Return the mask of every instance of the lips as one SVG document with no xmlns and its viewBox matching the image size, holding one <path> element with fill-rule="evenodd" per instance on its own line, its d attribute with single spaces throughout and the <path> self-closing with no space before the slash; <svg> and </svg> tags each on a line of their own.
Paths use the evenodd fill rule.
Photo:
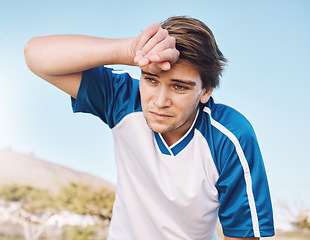
<svg viewBox="0 0 310 240">
<path fill-rule="evenodd" d="M 161 120 L 165 120 L 172 117 L 173 116 L 165 113 L 161 113 L 150 111 L 150 114 L 155 118 Z"/>
</svg>

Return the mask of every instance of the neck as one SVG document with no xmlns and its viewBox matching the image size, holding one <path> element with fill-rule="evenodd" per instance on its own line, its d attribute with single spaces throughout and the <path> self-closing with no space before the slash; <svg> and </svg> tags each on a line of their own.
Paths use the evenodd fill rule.
<svg viewBox="0 0 310 240">
<path fill-rule="evenodd" d="M 162 136 L 166 143 L 169 147 L 171 146 L 183 137 L 186 132 L 184 132 L 184 133 L 180 135 L 165 133 L 162 134 Z"/>
<path fill-rule="evenodd" d="M 195 113 L 197 114 L 193 114 L 193 116 L 181 126 L 171 131 L 164 133 L 161 134 L 166 143 L 169 147 L 174 144 L 182 138 L 189 130 L 193 124 L 198 114 L 198 112 Z"/>
</svg>

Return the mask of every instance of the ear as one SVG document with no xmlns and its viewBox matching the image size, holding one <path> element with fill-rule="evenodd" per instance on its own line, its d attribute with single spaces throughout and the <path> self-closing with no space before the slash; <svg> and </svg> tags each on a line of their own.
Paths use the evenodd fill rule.
<svg viewBox="0 0 310 240">
<path fill-rule="evenodd" d="M 200 99 L 200 102 L 204 104 L 205 103 L 208 101 L 211 95 L 213 89 L 211 88 L 207 89 L 203 89 L 204 92 L 203 93 Z"/>
</svg>

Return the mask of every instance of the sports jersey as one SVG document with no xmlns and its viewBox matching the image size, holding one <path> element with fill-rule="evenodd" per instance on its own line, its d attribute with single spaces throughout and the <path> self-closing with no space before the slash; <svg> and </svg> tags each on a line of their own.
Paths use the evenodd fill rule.
<svg viewBox="0 0 310 240">
<path fill-rule="evenodd" d="M 185 135 L 178 141 L 169 147 L 160 133 L 153 132 L 147 124 L 142 111 L 139 89 L 139 80 L 132 78 L 129 74 L 101 66 L 84 72 L 76 100 L 72 98 L 73 111 L 90 113 L 98 117 L 111 128 L 114 137 L 115 155 L 118 174 L 116 193 L 108 239 L 113 240 L 121 240 L 202 239 L 213 240 L 218 239 L 216 228 L 218 216 L 222 225 L 224 235 L 231 237 L 265 237 L 274 235 L 272 208 L 267 179 L 263 161 L 256 137 L 252 127 L 245 117 L 235 110 L 227 106 L 215 103 L 212 96 L 206 104 L 200 104 L 195 120 Z"/>
</svg>

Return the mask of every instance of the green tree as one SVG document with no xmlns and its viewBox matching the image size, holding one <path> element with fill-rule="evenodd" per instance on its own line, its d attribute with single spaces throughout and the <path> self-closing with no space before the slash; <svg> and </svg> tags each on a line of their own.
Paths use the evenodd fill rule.
<svg viewBox="0 0 310 240">
<path fill-rule="evenodd" d="M 24 232 L 24 236 L 26 240 L 35 240 L 40 237 L 44 230 L 46 221 L 56 212 L 57 208 L 54 204 L 53 198 L 51 194 L 46 190 L 39 189 L 28 185 L 15 184 L 0 186 L 0 198 L 4 199 L 8 207 L 13 201 L 17 204 L 15 208 L 10 213 L 12 218 L 23 226 Z"/>
<path fill-rule="evenodd" d="M 47 211 L 48 210 L 54 210 L 56 206 L 55 206 L 52 195 L 50 194 L 48 190 L 39 189 L 28 185 L 16 184 L 10 185 L 5 185 L 0 188 L 0 197 L 8 201 L 21 203 L 23 209 L 29 212 L 33 213 L 37 213 L 39 214 Z"/>
<path fill-rule="evenodd" d="M 103 225 L 108 224 L 111 218 L 115 192 L 104 188 L 96 188 L 96 189 L 84 184 L 71 183 L 67 186 L 62 187 L 57 195 L 51 195 L 49 191 L 36 188 L 32 186 L 19 184 L 5 185 L 0 188 L 0 198 L 4 199 L 8 205 L 14 202 L 20 206 L 10 213 L 13 218 L 23 226 L 24 232 L 24 236 L 26 240 L 37 240 L 43 232 L 45 228 L 45 223 L 55 214 L 62 210 L 64 210 L 84 215 L 91 215 L 99 217 L 102 221 Z M 90 236 L 94 229 L 90 227 L 85 229 L 76 227 L 75 234 L 85 235 Z M 91 239 L 90 237 L 82 239 Z"/>
<path fill-rule="evenodd" d="M 57 199 L 58 205 L 65 209 L 76 213 L 85 215 L 87 214 L 97 216 L 104 220 L 106 219 L 110 220 L 112 215 L 112 211 L 115 195 L 113 191 L 104 188 L 100 188 L 96 189 L 84 184 L 70 183 L 69 185 L 62 188 L 59 193 Z"/>
<path fill-rule="evenodd" d="M 73 226 L 75 227 L 71 228 L 71 231 L 64 236 L 66 240 L 67 239 L 82 240 L 94 240 L 97 238 L 97 234 L 96 227 L 92 226 L 83 227 L 81 226 Z"/>
</svg>

